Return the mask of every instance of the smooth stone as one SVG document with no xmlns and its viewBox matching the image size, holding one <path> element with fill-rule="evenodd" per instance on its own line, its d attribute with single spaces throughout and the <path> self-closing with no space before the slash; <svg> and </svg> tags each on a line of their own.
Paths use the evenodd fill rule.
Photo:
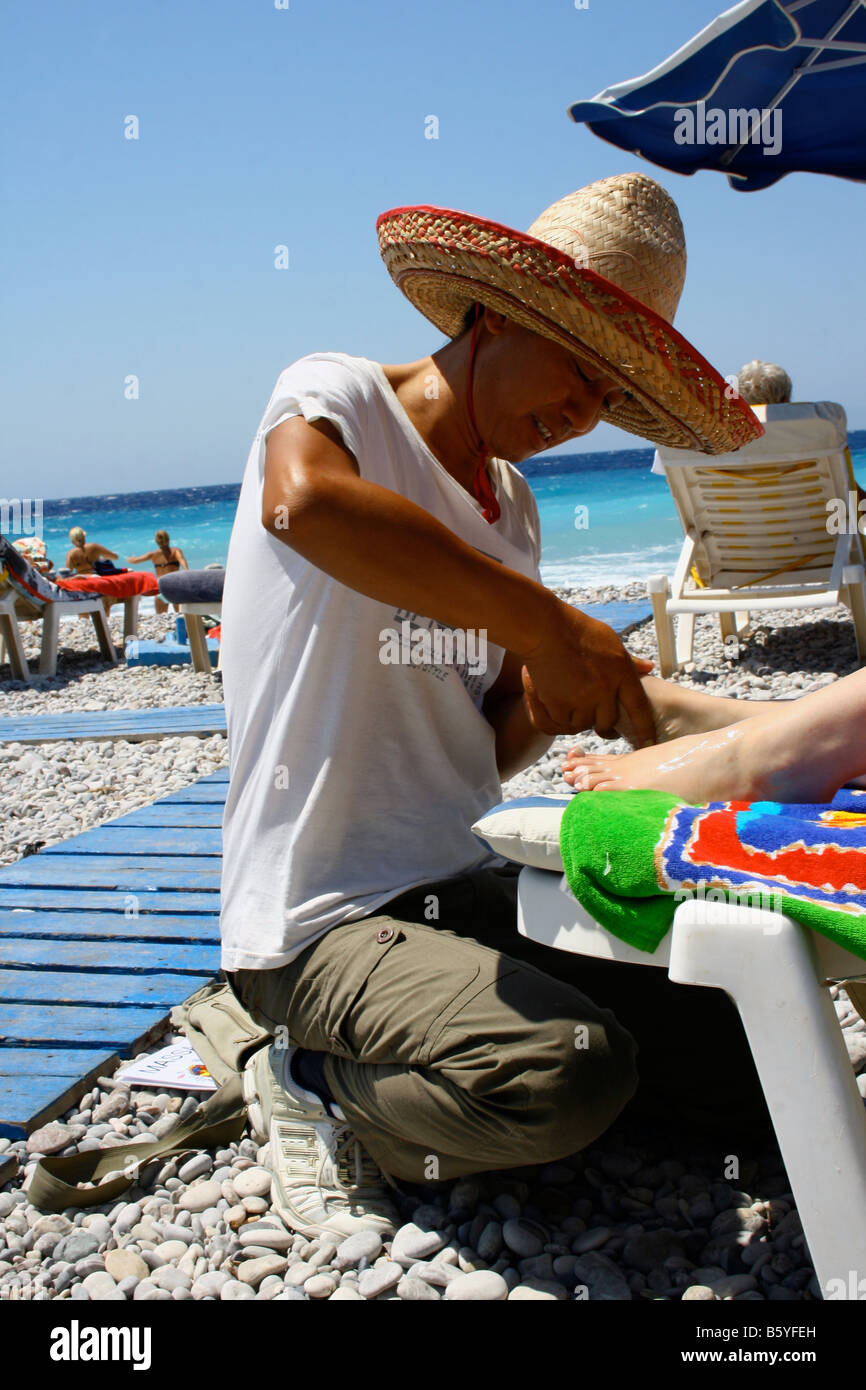
<svg viewBox="0 0 866 1390">
<path fill-rule="evenodd" d="M 545 1241 L 534 1225 L 518 1218 L 505 1220 L 502 1229 L 502 1234 L 505 1245 L 513 1252 L 519 1256 L 525 1258 L 540 1254 L 544 1248 Z"/>
<path fill-rule="evenodd" d="M 568 1299 L 568 1290 L 556 1280 L 536 1279 L 532 1278 L 523 1280 L 511 1289 L 508 1295 L 508 1301 L 562 1301 Z"/>
<path fill-rule="evenodd" d="M 129 1233 L 136 1224 L 141 1221 L 142 1215 L 141 1203 L 124 1203 L 114 1220 L 113 1224 L 116 1235 L 124 1235 Z"/>
<path fill-rule="evenodd" d="M 255 1291 L 250 1285 L 231 1278 L 222 1287 L 219 1295 L 220 1301 L 239 1301 L 255 1299 Z"/>
<path fill-rule="evenodd" d="M 173 1293 L 176 1289 L 191 1289 L 192 1280 L 188 1276 L 178 1269 L 170 1265 L 166 1265 L 151 1272 L 149 1281 L 159 1289 L 166 1289 Z"/>
<path fill-rule="evenodd" d="M 122 1087 L 118 1087 L 109 1094 L 106 1100 L 100 1103 L 92 1113 L 91 1120 L 95 1123 L 103 1123 L 113 1118 L 117 1118 L 127 1113 L 130 1108 L 130 1093 Z"/>
<path fill-rule="evenodd" d="M 519 1218 L 521 1210 L 520 1204 L 516 1197 L 510 1193 L 502 1193 L 497 1195 L 492 1204 L 503 1220 Z"/>
<path fill-rule="evenodd" d="M 446 1301 L 502 1301 L 507 1300 L 509 1293 L 508 1285 L 501 1275 L 489 1270 L 480 1270 L 473 1272 L 460 1274 L 447 1285 L 444 1296 Z"/>
<path fill-rule="evenodd" d="M 318 1300 L 327 1299 L 336 1291 L 337 1281 L 332 1277 L 326 1274 L 316 1274 L 304 1282 L 303 1289 L 309 1298 Z"/>
<path fill-rule="evenodd" d="M 157 1139 L 166 1138 L 180 1123 L 179 1115 L 176 1113 L 167 1113 L 159 1116 L 149 1128 L 149 1135 Z"/>
<path fill-rule="evenodd" d="M 706 1285 L 700 1284 L 694 1284 L 686 1288 L 682 1295 L 682 1301 L 715 1301 L 715 1295 L 712 1289 Z"/>
<path fill-rule="evenodd" d="M 214 1164 L 209 1153 L 204 1152 L 195 1155 L 180 1167 L 177 1175 L 182 1182 L 191 1183 L 198 1178 L 211 1173 Z"/>
<path fill-rule="evenodd" d="M 384 1263 L 376 1265 L 363 1271 L 358 1282 L 358 1290 L 365 1299 L 372 1299 L 395 1288 L 405 1274 L 402 1265 L 387 1259 Z"/>
<path fill-rule="evenodd" d="M 627 1241 L 623 1254 L 625 1264 L 631 1268 L 647 1274 L 671 1256 L 682 1257 L 685 1253 L 682 1234 L 667 1228 L 663 1228 L 653 1231 L 645 1231 Z"/>
<path fill-rule="evenodd" d="M 97 1252 L 100 1242 L 97 1237 L 81 1230 L 76 1230 L 61 1239 L 54 1251 L 54 1259 L 68 1261 L 73 1264 L 89 1255 Z"/>
<path fill-rule="evenodd" d="M 608 1227 L 594 1227 L 577 1236 L 571 1243 L 571 1249 L 577 1256 L 600 1248 L 611 1238 L 612 1232 Z"/>
<path fill-rule="evenodd" d="M 239 1281 L 257 1288 L 267 1276 L 283 1274 L 288 1267 L 288 1263 L 285 1257 L 273 1254 L 267 1254 L 263 1256 L 243 1261 L 238 1267 L 237 1277 Z"/>
<path fill-rule="evenodd" d="M 400 1227 L 392 1239 L 390 1259 L 407 1268 L 420 1260 L 425 1260 L 439 1251 L 446 1243 L 446 1238 L 441 1232 L 421 1230 L 416 1224 L 410 1222 Z"/>
<path fill-rule="evenodd" d="M 69 1219 L 59 1214 L 52 1214 L 39 1217 L 31 1228 L 35 1240 L 40 1239 L 43 1235 L 56 1233 L 62 1236 L 69 1233 L 73 1230 L 73 1224 Z M 0 1207 L 0 1217 L 8 1215 L 12 1209 L 10 1206 L 9 1211 L 4 1211 Z"/>
<path fill-rule="evenodd" d="M 441 1296 L 434 1285 L 424 1279 L 406 1274 L 399 1282 L 397 1286 L 397 1293 L 400 1298 L 406 1301 L 439 1301 Z"/>
<path fill-rule="evenodd" d="M 160 1256 L 162 1263 L 165 1263 L 181 1259 L 186 1253 L 188 1247 L 186 1242 L 174 1239 L 162 1241 L 158 1244 L 154 1252 Z"/>
<path fill-rule="evenodd" d="M 133 1277 L 139 1280 L 149 1278 L 149 1270 L 141 1256 L 132 1250 L 124 1249 L 107 1250 L 104 1259 L 105 1267 L 108 1273 L 119 1283 L 124 1279 Z"/>
<path fill-rule="evenodd" d="M 483 1260 L 490 1261 L 495 1260 L 503 1249 L 502 1224 L 495 1220 L 490 1220 L 483 1228 L 478 1239 L 477 1248 L 478 1254 Z"/>
<path fill-rule="evenodd" d="M 148 1278 L 139 1282 L 136 1287 L 133 1294 L 133 1301 L 170 1301 L 172 1296 L 168 1290 L 159 1288 Z"/>
<path fill-rule="evenodd" d="M 83 1284 L 92 1300 L 104 1299 L 118 1290 L 116 1282 L 106 1270 L 89 1273 L 83 1280 Z"/>
<path fill-rule="evenodd" d="M 249 1245 L 257 1245 L 276 1251 L 284 1251 L 290 1249 L 293 1243 L 294 1237 L 293 1233 L 285 1229 L 278 1230 L 262 1222 L 246 1223 L 240 1230 L 238 1236 L 241 1247 Z"/>
<path fill-rule="evenodd" d="M 355 1288 L 348 1284 L 340 1284 L 330 1296 L 329 1301 L 365 1301 Z"/>
<path fill-rule="evenodd" d="M 739 1207 L 723 1211 L 716 1216 L 710 1227 L 711 1235 L 716 1237 L 744 1232 L 753 1233 L 762 1231 L 766 1225 L 765 1217 L 750 1207 Z"/>
<path fill-rule="evenodd" d="M 89 1233 L 97 1238 L 101 1244 L 108 1241 L 112 1237 L 113 1231 L 110 1223 L 104 1215 L 96 1213 L 84 1217 L 82 1224 L 82 1229 L 86 1229 Z"/>
<path fill-rule="evenodd" d="M 205 1180 L 194 1185 L 181 1195 L 178 1204 L 181 1210 L 197 1214 L 216 1206 L 221 1197 L 220 1185 L 210 1180 Z"/>
<path fill-rule="evenodd" d="M 267 1199 L 260 1197 L 255 1197 L 250 1196 L 244 1197 L 240 1205 L 249 1215 L 260 1216 L 269 1210 L 270 1205 Z"/>
<path fill-rule="evenodd" d="M 186 1227 L 169 1221 L 162 1220 L 155 1224 L 159 1235 L 164 1242 L 179 1242 L 185 1245 L 192 1244 L 192 1231 Z"/>
<path fill-rule="evenodd" d="M 340 1270 L 357 1265 L 362 1258 L 372 1261 L 376 1259 L 382 1250 L 382 1239 L 376 1232 L 369 1230 L 358 1232 L 348 1237 L 338 1245 L 336 1254 L 332 1262 L 334 1268 Z"/>
<path fill-rule="evenodd" d="M 714 1293 L 719 1299 L 728 1299 L 757 1288 L 757 1280 L 751 1274 L 727 1275 L 723 1278 L 713 1282 L 711 1286 Z"/>
<path fill-rule="evenodd" d="M 261 1167 L 253 1166 L 235 1174 L 232 1179 L 232 1184 L 239 1198 L 246 1196 L 264 1197 L 270 1195 L 272 1178 L 270 1172 Z"/>
<path fill-rule="evenodd" d="M 454 1279 L 460 1276 L 460 1270 L 449 1264 L 438 1260 L 431 1262 L 420 1262 L 412 1266 L 407 1273 L 408 1278 L 419 1278 L 438 1288 L 445 1288 Z"/>
<path fill-rule="evenodd" d="M 595 1251 L 590 1251 L 576 1259 L 574 1269 L 577 1285 L 585 1287 L 591 1301 L 632 1301 L 632 1291 L 622 1271 L 606 1256 Z"/>
<path fill-rule="evenodd" d="M 313 1276 L 316 1272 L 306 1261 L 301 1261 L 289 1268 L 284 1280 L 287 1287 L 301 1287 L 307 1279 Z"/>
<path fill-rule="evenodd" d="M 50 1123 L 32 1132 L 26 1140 L 26 1152 L 49 1155 L 58 1153 L 84 1136 L 83 1126 L 71 1126 L 57 1122 Z"/>
<path fill-rule="evenodd" d="M 194 1297 L 199 1299 L 208 1297 L 219 1299 L 222 1286 L 232 1278 L 227 1272 L 220 1270 L 209 1270 L 198 1277 L 194 1282 L 191 1290 Z"/>
</svg>

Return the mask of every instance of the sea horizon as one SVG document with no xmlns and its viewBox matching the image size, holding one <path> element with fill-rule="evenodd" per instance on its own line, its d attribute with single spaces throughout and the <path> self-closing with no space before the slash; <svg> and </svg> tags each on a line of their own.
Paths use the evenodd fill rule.
<svg viewBox="0 0 866 1390">
<path fill-rule="evenodd" d="M 682 529 L 665 479 L 651 472 L 654 447 L 536 456 L 519 465 L 538 502 L 542 535 L 542 576 L 547 585 L 605 586 L 645 580 L 651 573 L 672 573 L 682 542 Z M 68 530 L 80 524 L 90 538 L 118 552 L 118 565 L 126 565 L 128 556 L 154 549 L 154 531 L 164 528 L 183 552 L 191 569 L 225 563 L 241 483 L 224 483 L 41 499 L 43 539 L 56 568 L 62 565 L 69 547 Z M 849 443 L 858 479 L 866 485 L 866 430 L 849 432 Z"/>
</svg>

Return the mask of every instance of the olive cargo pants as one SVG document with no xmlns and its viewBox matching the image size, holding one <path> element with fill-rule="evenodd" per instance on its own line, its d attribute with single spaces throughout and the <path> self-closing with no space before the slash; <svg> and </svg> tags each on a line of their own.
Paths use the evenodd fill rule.
<svg viewBox="0 0 866 1390">
<path fill-rule="evenodd" d="M 638 1026 L 660 1085 L 658 1119 L 695 1085 L 681 1070 L 695 1050 L 693 1027 L 721 1029 L 715 1045 L 720 1078 L 742 1100 L 741 1074 L 754 1101 L 755 1073 L 733 1004 L 717 991 L 673 985 L 662 970 L 585 959 L 527 941 L 516 930 L 517 864 L 434 882 L 400 895 L 373 916 L 334 927 L 287 966 L 265 971 L 242 970 L 227 976 L 235 993 L 257 1022 L 301 1047 L 325 1054 L 325 1078 L 354 1133 L 383 1170 L 414 1183 L 552 1161 L 586 1148 L 610 1126 L 636 1092 L 636 1041 L 623 1024 Z M 609 1009 L 624 1003 L 622 1023 Z M 707 1066 L 711 1047 L 702 1051 L 701 1067 Z M 714 1090 L 713 1105 L 725 1102 Z"/>
</svg>

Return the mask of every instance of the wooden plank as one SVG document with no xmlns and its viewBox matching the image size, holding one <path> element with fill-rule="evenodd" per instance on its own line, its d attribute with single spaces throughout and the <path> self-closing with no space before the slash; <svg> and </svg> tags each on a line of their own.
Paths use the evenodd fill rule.
<svg viewBox="0 0 866 1390">
<path fill-rule="evenodd" d="M 182 975 L 166 972 L 118 974 L 107 974 L 101 971 L 13 969 L 0 968 L 0 1004 L 39 1004 L 47 1007 L 51 1014 L 70 1005 L 86 1005 L 124 1012 L 142 1006 L 159 1006 L 169 1009 L 209 982 L 215 973 L 200 975 Z"/>
<path fill-rule="evenodd" d="M 650 602 L 642 601 L 616 601 L 611 603 L 589 604 L 576 604 L 580 611 L 612 627 L 614 631 L 621 635 L 626 633 L 652 616 L 652 607 Z"/>
<path fill-rule="evenodd" d="M 218 912 L 174 916 L 160 913 L 142 913 L 135 917 L 128 917 L 121 913 L 109 913 L 66 911 L 47 912 L 43 910 L 28 911 L 0 909 L 0 943 L 11 938 L 33 943 L 40 940 L 54 943 L 53 949 L 57 950 L 64 941 L 111 942 L 113 950 L 123 942 L 151 943 L 153 949 L 163 942 L 174 949 L 181 944 L 210 944 L 220 942 Z"/>
<path fill-rule="evenodd" d="M 142 889 L 167 889 L 180 892 L 187 888 L 201 891 L 203 887 L 218 889 L 220 884 L 220 859 L 173 856 L 170 862 L 146 856 L 80 855 L 67 853 L 54 855 L 34 855 L 5 867 L 2 871 L 2 883 L 7 887 L 24 886 L 91 888 L 112 888 L 132 892 Z"/>
<path fill-rule="evenodd" d="M 223 816 L 223 804 L 180 803 L 170 806 L 161 801 L 149 806 L 141 808 L 105 824 L 114 827 L 173 827 L 177 829 L 198 829 L 221 828 Z"/>
<path fill-rule="evenodd" d="M 25 1071 L 31 1071 L 38 1062 L 39 1070 L 58 1077 L 79 1077 L 101 1059 L 105 1065 L 113 1070 L 118 1060 L 117 1054 L 93 1049 L 54 1049 L 48 1048 L 35 1050 L 28 1048 L 0 1047 L 0 1076 L 16 1076 Z"/>
<path fill-rule="evenodd" d="M 181 789 L 164 797 L 157 804 L 162 806 L 180 804 L 184 805 L 213 804 L 224 805 L 229 784 L 225 783 L 204 784 L 198 783 L 188 788 Z"/>
<path fill-rule="evenodd" d="M 123 939 L 110 941 L 85 939 L 70 940 L 0 936 L 0 970 L 15 968 L 32 975 L 44 970 L 98 971 L 111 976 L 142 972 L 150 974 L 169 973 L 176 975 L 191 974 L 215 976 L 220 969 L 220 947 L 218 941 L 191 943 L 184 941 L 160 942 Z M 105 981 L 105 991 L 116 991 L 114 979 Z"/>
<path fill-rule="evenodd" d="M 222 812 L 228 785 L 226 769 L 146 809 L 143 825 L 122 817 L 0 870 L 0 1134 L 17 1136 L 70 1107 L 118 1055 L 131 1055 L 164 1032 L 169 1010 L 218 974 Z"/>
<path fill-rule="evenodd" d="M 118 739 L 133 741 L 194 734 L 203 737 L 226 732 L 225 707 L 222 703 L 153 709 L 86 711 L 27 717 L 0 718 L 0 742 L 15 742 L 33 744 L 51 741 L 106 741 Z"/>
<path fill-rule="evenodd" d="M 59 1006 L 49 1011 L 24 1004 L 0 1004 L 0 1046 L 38 1048 L 99 1048 L 119 1051 L 140 1043 L 144 1045 L 147 1039 L 158 1034 L 165 1025 L 168 1010 L 163 1006 L 140 1006 L 136 1008 L 97 1008 L 81 1005 Z"/>
<path fill-rule="evenodd" d="M 0 1060 L 7 1051 L 10 1057 L 18 1059 L 17 1072 L 6 1074 L 0 1070 L 0 1136 L 12 1139 L 19 1139 L 71 1108 L 92 1085 L 100 1074 L 112 1073 L 119 1059 L 117 1053 L 97 1049 L 59 1053 L 52 1050 L 0 1049 Z M 58 1058 L 70 1059 L 67 1064 L 58 1063 Z M 38 1072 L 34 1070 L 34 1062 L 40 1064 Z"/>
<path fill-rule="evenodd" d="M 193 891 L 178 891 L 139 888 L 138 892 L 103 890 L 88 890 L 39 884 L 6 887 L 0 872 L 0 910 L 29 909 L 67 913 L 109 910 L 122 915 L 134 905 L 140 915 L 148 913 L 189 914 L 196 915 L 219 911 L 219 892 L 205 888 Z"/>
<path fill-rule="evenodd" d="M 61 855 L 89 856 L 94 855 L 157 856 L 174 860 L 184 857 L 215 857 L 221 855 L 222 839 L 221 829 L 184 829 L 157 827 L 132 827 L 109 823 L 43 849 L 39 854 L 55 858 Z"/>
</svg>

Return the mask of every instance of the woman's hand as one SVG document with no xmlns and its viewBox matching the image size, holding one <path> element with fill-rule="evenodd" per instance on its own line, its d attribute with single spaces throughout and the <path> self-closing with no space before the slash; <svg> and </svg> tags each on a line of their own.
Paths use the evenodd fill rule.
<svg viewBox="0 0 866 1390">
<path fill-rule="evenodd" d="M 656 742 L 653 713 L 639 679 L 653 669 L 651 662 L 631 656 L 611 628 L 565 604 L 560 604 L 557 621 L 536 649 L 525 658 L 522 675 L 527 713 L 535 727 L 547 734 L 574 733 L 591 727 L 603 738 L 617 738 L 616 722 L 623 717 L 631 724 L 637 747 Z"/>
</svg>

